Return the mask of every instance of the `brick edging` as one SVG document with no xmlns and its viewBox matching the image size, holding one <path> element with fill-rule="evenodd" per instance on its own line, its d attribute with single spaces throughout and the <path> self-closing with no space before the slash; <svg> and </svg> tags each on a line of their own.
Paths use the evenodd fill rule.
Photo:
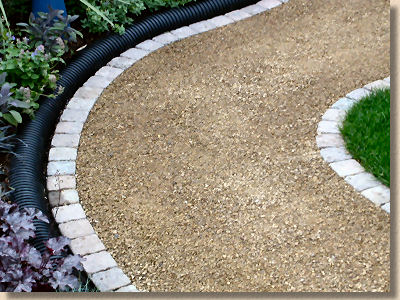
<svg viewBox="0 0 400 300">
<path fill-rule="evenodd" d="M 345 147 L 345 143 L 339 130 L 347 112 L 351 107 L 365 96 L 371 93 L 373 89 L 385 87 L 390 87 L 390 76 L 382 80 L 378 80 L 370 83 L 361 88 L 355 90 L 349 93 L 344 97 L 335 102 L 324 114 L 318 125 L 316 139 L 317 145 L 323 158 L 335 172 L 354 188 L 358 192 L 388 213 L 390 213 L 390 189 L 377 180 L 372 174 L 367 172 L 348 152 Z"/>
<path fill-rule="evenodd" d="M 70 248 L 74 254 L 80 254 L 86 259 L 83 263 L 84 269 L 97 288 L 102 292 L 114 291 L 119 292 L 139 292 L 119 267 L 97 235 L 87 218 L 79 199 L 78 191 L 76 189 L 76 160 L 80 137 L 85 122 L 96 101 L 107 86 L 125 70 L 144 57 L 154 51 L 173 42 L 239 21 L 274 8 L 290 0 L 262 0 L 255 4 L 206 20 L 198 22 L 164 33 L 145 41 L 126 51 L 118 57 L 114 58 L 87 80 L 82 87 L 78 89 L 67 105 L 61 116 L 52 139 L 47 168 L 47 181 L 48 199 L 54 216 L 62 235 L 71 239 Z"/>
</svg>

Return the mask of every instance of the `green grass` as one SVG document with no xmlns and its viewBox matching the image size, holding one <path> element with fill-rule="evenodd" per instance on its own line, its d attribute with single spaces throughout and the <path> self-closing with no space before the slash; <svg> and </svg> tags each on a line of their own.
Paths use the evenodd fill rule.
<svg viewBox="0 0 400 300">
<path fill-rule="evenodd" d="M 341 129 L 340 130 L 342 134 L 348 151 L 366 170 L 371 173 L 386 186 L 390 187 L 390 89 L 378 89 L 362 99 L 350 109 L 346 116 Z"/>
</svg>

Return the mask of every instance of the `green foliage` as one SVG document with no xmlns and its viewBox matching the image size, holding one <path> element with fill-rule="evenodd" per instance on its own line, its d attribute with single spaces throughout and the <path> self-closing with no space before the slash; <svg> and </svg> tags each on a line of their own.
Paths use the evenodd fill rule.
<svg viewBox="0 0 400 300">
<path fill-rule="evenodd" d="M 340 130 L 346 143 L 346 147 L 351 154 L 367 171 L 371 173 L 385 185 L 390 186 L 390 89 L 380 89 L 372 92 L 370 96 L 365 97 L 352 107 L 347 114 L 342 126 Z"/>
<path fill-rule="evenodd" d="M 121 34 L 125 31 L 124 26 L 131 23 L 133 21 L 133 17 L 138 15 L 146 9 L 150 9 L 152 11 L 164 7 L 175 7 L 189 2 L 194 0 L 86 0 L 91 4 L 92 8 L 88 8 L 86 13 L 87 17 L 82 22 L 82 26 L 89 29 L 90 32 L 104 32 L 112 29 L 116 32 Z M 105 17 L 109 21 L 104 22 Z"/>
</svg>

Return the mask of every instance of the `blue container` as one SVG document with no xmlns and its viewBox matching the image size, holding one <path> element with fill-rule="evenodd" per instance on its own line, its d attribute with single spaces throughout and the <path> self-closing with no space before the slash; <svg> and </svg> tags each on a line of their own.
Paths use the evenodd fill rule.
<svg viewBox="0 0 400 300">
<path fill-rule="evenodd" d="M 47 13 L 49 11 L 48 6 L 50 5 L 53 9 L 57 9 L 62 10 L 64 11 L 63 15 L 66 16 L 66 9 L 65 5 L 64 0 L 32 0 L 32 10 L 36 17 L 38 12 L 45 12 Z"/>
</svg>

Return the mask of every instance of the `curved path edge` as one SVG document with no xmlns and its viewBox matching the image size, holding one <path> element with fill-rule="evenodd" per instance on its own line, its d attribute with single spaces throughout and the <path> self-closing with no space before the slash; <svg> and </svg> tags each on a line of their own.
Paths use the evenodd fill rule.
<svg viewBox="0 0 400 300">
<path fill-rule="evenodd" d="M 87 218 L 79 199 L 78 191 L 76 189 L 76 161 L 80 137 L 83 127 L 92 108 L 104 89 L 125 70 L 144 57 L 154 51 L 173 42 L 204 32 L 236 22 L 271 9 L 290 0 L 263 0 L 252 5 L 206 20 L 198 22 L 164 33 L 145 41 L 126 51 L 119 56 L 114 58 L 104 66 L 98 70 L 94 76 L 90 77 L 69 101 L 61 116 L 52 139 L 49 153 L 47 169 L 47 183 L 48 199 L 52 209 L 52 213 L 59 227 L 61 234 L 71 239 L 71 251 L 84 257 L 83 268 L 96 287 L 102 292 L 139 292 L 127 276 L 117 264 L 100 239 Z"/>
<path fill-rule="evenodd" d="M 390 76 L 381 80 L 377 80 L 368 84 L 363 87 L 352 91 L 345 96 L 336 101 L 324 114 L 318 125 L 317 131 L 316 142 L 320 150 L 321 155 L 333 170 L 358 192 L 388 213 L 390 213 L 390 189 L 375 178 L 375 176 L 365 170 L 348 152 L 345 147 L 345 143 L 339 130 L 348 110 L 356 103 L 371 93 L 373 89 L 384 88 L 390 88 Z"/>
</svg>

